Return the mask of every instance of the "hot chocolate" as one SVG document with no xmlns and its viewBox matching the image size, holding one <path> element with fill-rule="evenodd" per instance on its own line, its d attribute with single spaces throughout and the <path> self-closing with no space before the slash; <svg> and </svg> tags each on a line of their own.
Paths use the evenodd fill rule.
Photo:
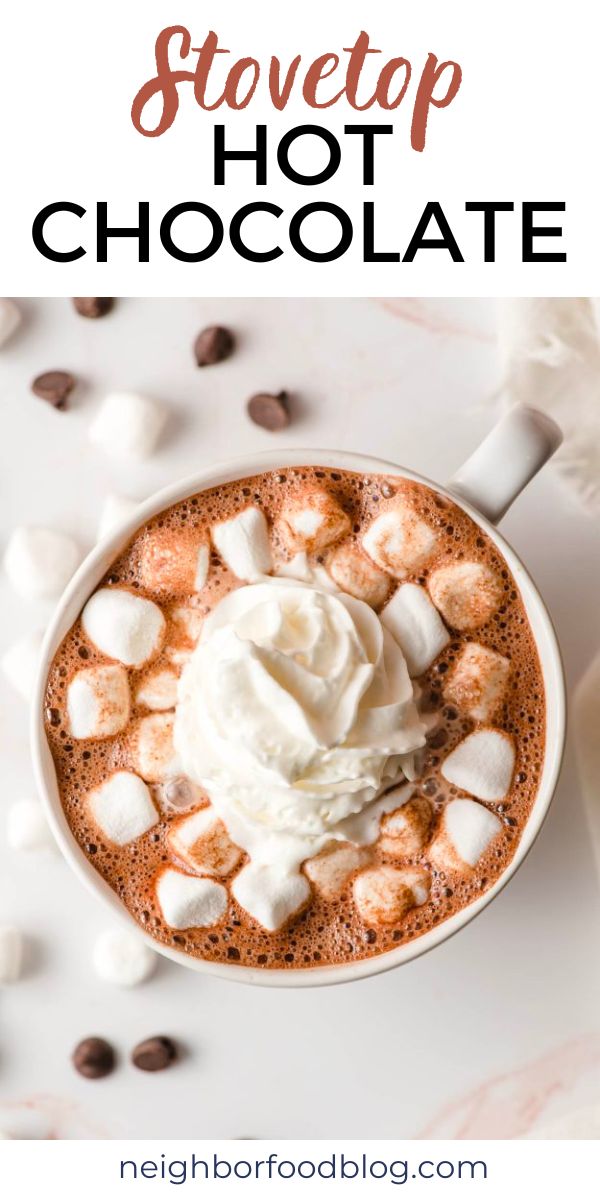
<svg viewBox="0 0 600 1200">
<path fill-rule="evenodd" d="M 544 688 L 537 652 L 517 586 L 497 548 L 459 507 L 427 487 L 404 479 L 305 467 L 271 472 L 204 491 L 169 508 L 142 527 L 112 566 L 55 655 L 48 677 L 46 724 L 65 815 L 85 854 L 135 918 L 156 940 L 201 958 L 255 967 L 304 968 L 371 957 L 419 935 L 463 908 L 493 884 L 513 855 L 538 790 L 545 736 Z"/>
</svg>

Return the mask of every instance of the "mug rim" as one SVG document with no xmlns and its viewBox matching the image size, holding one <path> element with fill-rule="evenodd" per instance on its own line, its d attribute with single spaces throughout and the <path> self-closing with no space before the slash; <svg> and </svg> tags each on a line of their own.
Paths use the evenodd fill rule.
<svg viewBox="0 0 600 1200">
<path fill-rule="evenodd" d="M 58 602 L 44 636 L 31 709 L 31 750 L 37 788 L 55 839 L 77 877 L 156 952 L 197 972 L 252 985 L 278 987 L 325 986 L 367 978 L 403 965 L 442 944 L 477 917 L 505 887 L 528 856 L 546 817 L 556 789 L 564 752 L 566 728 L 566 695 L 563 663 L 555 629 L 544 602 L 528 570 L 494 525 L 467 501 L 450 488 L 408 468 L 377 457 L 343 450 L 282 448 L 222 460 L 162 488 L 140 503 L 130 518 L 92 548 L 81 563 Z M 534 804 L 513 857 L 492 886 L 470 904 L 414 940 L 356 962 L 301 968 L 256 968 L 201 959 L 162 944 L 141 928 L 101 875 L 92 867 L 69 827 L 61 802 L 44 724 L 44 699 L 48 670 L 56 650 L 107 569 L 137 530 L 147 521 L 166 508 L 198 492 L 279 467 L 283 469 L 305 465 L 365 473 L 392 474 L 420 483 L 459 506 L 497 545 L 517 581 L 528 589 L 525 607 L 538 654 L 542 644 L 549 650 L 554 677 L 551 695 L 543 672 L 547 713 L 551 705 L 557 729 L 551 760 L 545 744 L 542 776 Z M 536 629 L 529 610 L 531 601 L 536 608 Z"/>
</svg>

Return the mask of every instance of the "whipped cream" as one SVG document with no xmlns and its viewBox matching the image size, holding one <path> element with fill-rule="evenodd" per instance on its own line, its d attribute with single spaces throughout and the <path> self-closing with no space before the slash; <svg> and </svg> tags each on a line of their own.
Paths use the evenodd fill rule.
<svg viewBox="0 0 600 1200">
<path fill-rule="evenodd" d="M 320 575 L 299 570 L 304 579 L 270 576 L 228 593 L 207 617 L 199 641 L 180 678 L 174 730 L 175 747 L 185 773 L 205 789 L 234 842 L 246 850 L 255 864 L 274 865 L 281 873 L 296 872 L 301 863 L 333 840 L 361 843 L 376 841 L 382 812 L 398 807 L 398 791 L 388 803 L 384 793 L 401 781 L 414 777 L 414 754 L 425 744 L 426 724 L 418 711 L 405 660 L 397 641 L 366 603 L 338 591 Z"/>
</svg>

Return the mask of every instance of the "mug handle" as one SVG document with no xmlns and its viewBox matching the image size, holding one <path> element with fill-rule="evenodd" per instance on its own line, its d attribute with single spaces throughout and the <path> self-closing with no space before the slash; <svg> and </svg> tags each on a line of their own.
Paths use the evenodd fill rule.
<svg viewBox="0 0 600 1200">
<path fill-rule="evenodd" d="M 516 406 L 503 416 L 478 447 L 453 476 L 447 486 L 453 494 L 471 504 L 493 524 L 497 524 L 527 484 L 559 447 L 563 439 L 562 431 L 555 421 L 546 414 L 532 407 Z"/>
</svg>

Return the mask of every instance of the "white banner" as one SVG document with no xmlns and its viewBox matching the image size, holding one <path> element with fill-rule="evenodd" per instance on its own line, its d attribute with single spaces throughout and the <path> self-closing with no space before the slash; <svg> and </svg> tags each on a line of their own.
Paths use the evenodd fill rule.
<svg viewBox="0 0 600 1200">
<path fill-rule="evenodd" d="M 41 1195 L 62 1200 L 79 1200 L 83 1190 L 87 1200 L 106 1200 L 106 1196 L 172 1196 L 175 1188 L 223 1198 L 263 1195 L 277 1197 L 311 1195 L 315 1188 L 333 1200 L 363 1194 L 382 1197 L 408 1193 L 414 1196 L 503 1200 L 508 1196 L 544 1195 L 547 1200 L 572 1195 L 591 1195 L 598 1170 L 598 1144 L 594 1142 L 410 1141 L 235 1141 L 199 1142 L 110 1141 L 38 1142 L 33 1155 L 27 1142 L 2 1144 L 0 1168 L 4 1194 L 14 1197 Z"/>
<path fill-rule="evenodd" d="M 595 8 L 588 0 L 571 0 L 568 6 L 509 0 L 494 9 L 468 0 L 397 5 L 385 0 L 329 5 L 309 0 L 294 8 L 267 0 L 199 4 L 194 0 L 105 1 L 94 7 L 72 0 L 26 0 L 5 10 L 0 57 L 4 181 L 0 202 L 0 253 L 4 291 L 17 294 L 266 295 L 596 294 L 598 287 L 598 199 L 595 186 L 597 110 Z"/>
</svg>

